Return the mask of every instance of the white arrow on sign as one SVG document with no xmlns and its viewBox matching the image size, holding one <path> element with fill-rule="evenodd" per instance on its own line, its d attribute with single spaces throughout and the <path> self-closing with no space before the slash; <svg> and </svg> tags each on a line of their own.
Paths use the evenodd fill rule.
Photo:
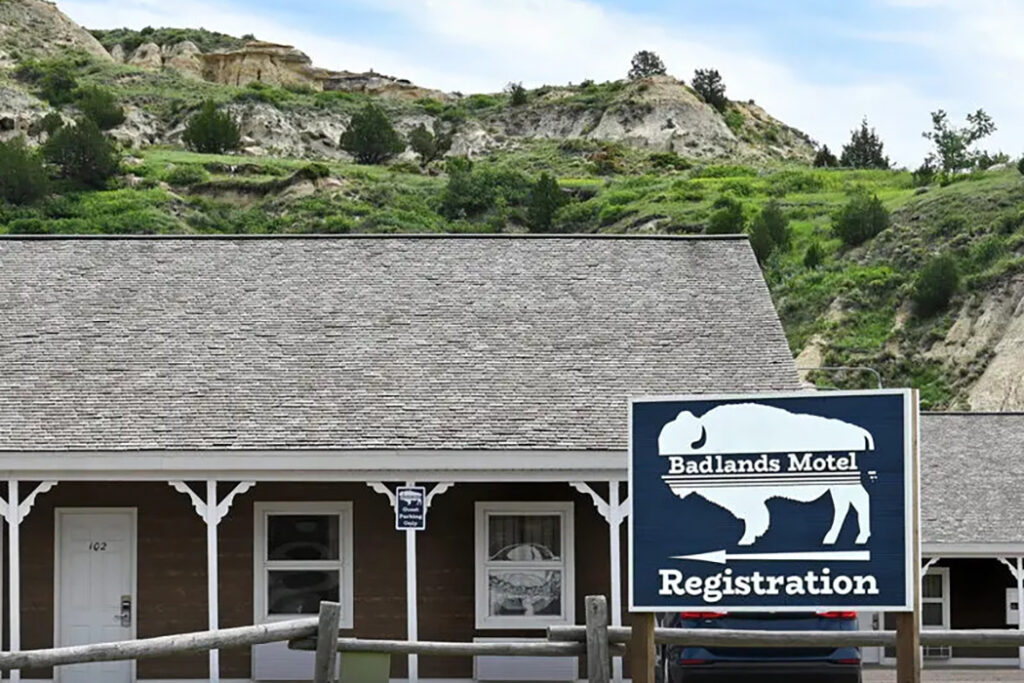
<svg viewBox="0 0 1024 683">
<path fill-rule="evenodd" d="M 719 550 L 689 555 L 670 556 L 672 559 L 701 561 L 722 564 L 732 560 L 791 561 L 870 561 L 870 551 L 819 551 L 797 552 L 753 553 L 729 553 L 724 550 Z"/>
</svg>

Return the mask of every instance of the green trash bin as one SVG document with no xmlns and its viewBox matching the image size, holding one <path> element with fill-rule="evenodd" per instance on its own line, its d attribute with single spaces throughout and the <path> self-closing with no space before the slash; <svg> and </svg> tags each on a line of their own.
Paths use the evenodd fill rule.
<svg viewBox="0 0 1024 683">
<path fill-rule="evenodd" d="M 343 652 L 340 656 L 340 676 L 339 683 L 388 683 L 390 676 L 390 655 L 386 653 Z"/>
</svg>

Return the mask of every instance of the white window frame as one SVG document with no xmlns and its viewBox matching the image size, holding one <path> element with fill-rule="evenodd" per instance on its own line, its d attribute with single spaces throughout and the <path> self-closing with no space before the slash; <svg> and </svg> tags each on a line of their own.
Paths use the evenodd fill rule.
<svg viewBox="0 0 1024 683">
<path fill-rule="evenodd" d="M 575 623 L 574 503 L 570 501 L 561 501 L 539 502 L 477 502 L 475 506 L 475 583 L 476 629 L 541 629 L 554 625 Z M 560 616 L 490 616 L 489 611 L 489 599 L 487 571 L 490 565 L 488 555 L 488 516 L 493 513 L 506 515 L 545 516 L 558 515 L 561 520 L 561 532 L 562 554 L 561 562 L 562 578 L 562 591 L 561 602 L 564 613 Z"/>
<path fill-rule="evenodd" d="M 255 502 L 254 507 L 254 544 L 253 548 L 254 572 L 254 623 L 262 623 L 292 619 L 302 615 L 267 615 L 267 571 L 275 569 L 289 570 L 340 568 L 340 594 L 341 614 L 340 627 L 353 628 L 353 527 L 351 502 L 313 502 Z M 340 561 L 266 561 L 267 521 L 270 515 L 300 515 L 305 514 L 335 514 L 339 516 L 339 541 Z"/>
<path fill-rule="evenodd" d="M 942 594 L 941 598 L 929 597 L 924 597 L 922 587 L 922 604 L 942 604 L 942 625 L 921 625 L 922 630 L 949 629 L 951 620 L 950 571 L 949 567 L 932 567 L 928 569 L 924 576 L 937 575 L 941 577 L 941 586 Z M 947 659 L 951 657 L 951 646 L 934 646 L 932 647 L 922 647 L 923 656 L 930 659 Z M 922 608 L 922 622 L 923 620 L 923 606 Z"/>
</svg>

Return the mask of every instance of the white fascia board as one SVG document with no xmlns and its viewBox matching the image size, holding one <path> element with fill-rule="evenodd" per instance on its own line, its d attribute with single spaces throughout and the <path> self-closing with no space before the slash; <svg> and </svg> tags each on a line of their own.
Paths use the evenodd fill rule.
<svg viewBox="0 0 1024 683">
<path fill-rule="evenodd" d="M 960 557 L 964 558 L 977 557 L 982 558 L 1008 556 L 1024 556 L 1024 542 L 1017 543 L 922 543 L 922 557 L 956 558 Z"/>
<path fill-rule="evenodd" d="M 0 478 L 73 480 L 122 479 L 156 480 L 206 478 L 286 481 L 319 480 L 354 481 L 382 480 L 509 481 L 624 480 L 626 476 L 626 451 L 487 450 L 444 451 L 412 450 L 361 451 L 345 450 L 162 450 L 157 451 L 51 452 L 0 452 Z"/>
</svg>

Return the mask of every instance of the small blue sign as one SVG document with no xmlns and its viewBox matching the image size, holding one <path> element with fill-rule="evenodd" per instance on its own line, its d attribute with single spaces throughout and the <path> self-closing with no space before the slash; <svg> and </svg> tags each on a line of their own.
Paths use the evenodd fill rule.
<svg viewBox="0 0 1024 683">
<path fill-rule="evenodd" d="M 396 515 L 396 530 L 414 530 L 421 531 L 426 529 L 426 489 L 421 486 L 401 486 L 396 489 L 396 503 L 395 507 Z"/>
<path fill-rule="evenodd" d="M 916 409 L 911 390 L 860 391 L 637 399 L 630 404 L 630 610 L 635 611 L 782 611 L 849 610 L 910 611 L 914 606 L 912 537 Z"/>
</svg>

